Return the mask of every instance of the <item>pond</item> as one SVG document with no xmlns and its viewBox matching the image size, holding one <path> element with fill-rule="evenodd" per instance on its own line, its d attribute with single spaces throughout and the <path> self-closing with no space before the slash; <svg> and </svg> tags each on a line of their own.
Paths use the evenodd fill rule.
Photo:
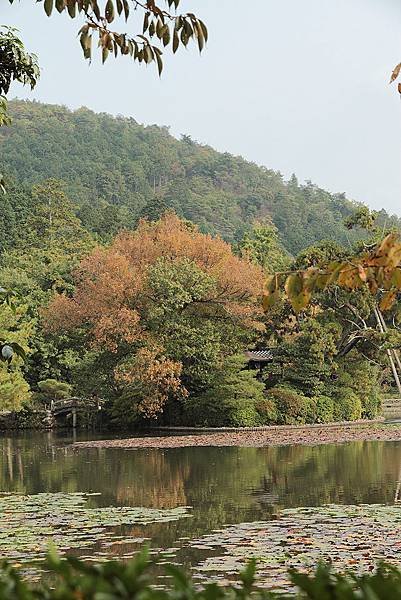
<svg viewBox="0 0 401 600">
<path fill-rule="evenodd" d="M 1 437 L 0 555 L 23 567 L 33 562 L 37 569 L 51 539 L 63 552 L 71 551 L 90 560 L 114 557 L 127 558 L 135 553 L 146 541 L 163 559 L 192 567 L 195 577 L 223 579 L 236 573 L 250 556 L 257 556 L 263 565 L 260 569 L 262 581 L 282 583 L 286 568 L 291 565 L 307 567 L 316 562 L 318 556 L 329 558 L 335 555 L 341 567 L 356 563 L 358 567 L 367 568 L 379 557 L 399 561 L 398 550 L 401 538 L 401 505 L 397 504 L 397 483 L 400 477 L 401 459 L 401 442 L 357 442 L 339 445 L 269 447 L 265 448 L 209 447 L 125 450 L 119 449 L 71 449 L 71 439 L 60 433 L 45 433 Z"/>
</svg>

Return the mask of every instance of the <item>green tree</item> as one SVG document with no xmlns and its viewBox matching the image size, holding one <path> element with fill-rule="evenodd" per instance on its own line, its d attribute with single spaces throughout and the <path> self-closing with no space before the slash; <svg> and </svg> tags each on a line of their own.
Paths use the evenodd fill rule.
<svg viewBox="0 0 401 600">
<path fill-rule="evenodd" d="M 0 410 L 19 410 L 29 402 L 31 395 L 29 385 L 26 380 L 23 372 L 24 366 L 22 358 L 17 355 L 13 358 L 12 362 L 0 362 Z M 18 306 L 13 309 L 4 304 L 0 306 L 0 339 L 16 342 L 22 347 L 25 352 L 28 352 L 28 346 L 35 333 L 35 324 L 31 319 L 28 323 L 25 319 L 26 306 Z"/>
<path fill-rule="evenodd" d="M 163 196 L 160 197 L 155 195 L 148 200 L 148 201 L 140 211 L 138 215 L 139 219 L 146 219 L 150 221 L 158 221 L 162 216 L 169 208 Z"/>
<path fill-rule="evenodd" d="M 40 185 L 33 187 L 26 206 L 19 216 L 13 235 L 13 248 L 0 257 L 0 275 L 4 286 L 11 287 L 17 292 L 29 298 L 31 306 L 36 309 L 48 299 L 53 290 L 72 290 L 71 272 L 81 259 L 93 249 L 95 242 L 88 232 L 83 228 L 80 220 L 76 217 L 74 207 L 64 191 L 61 183 L 55 180 L 49 180 Z"/>
<path fill-rule="evenodd" d="M 322 323 L 314 318 L 305 319 L 291 334 L 285 334 L 275 349 L 273 363 L 267 366 L 264 376 L 271 387 L 279 383 L 285 383 L 308 396 L 317 396 L 323 393 L 325 384 L 336 371 L 337 366 L 334 360 L 337 353 L 337 345 L 341 330 L 337 323 Z"/>
<path fill-rule="evenodd" d="M 366 284 L 354 287 L 338 285 L 335 280 L 329 287 L 324 285 L 315 290 L 309 304 L 300 313 L 298 317 L 294 314 L 291 305 L 282 297 L 267 319 L 270 341 L 276 343 L 275 360 L 266 370 L 267 386 L 271 387 L 277 385 L 288 385 L 314 399 L 319 420 L 350 420 L 360 418 L 374 418 L 380 411 L 381 384 L 389 375 L 388 351 L 392 351 L 394 365 L 396 356 L 393 350 L 400 345 L 399 332 L 392 326 L 383 332 L 377 328 L 377 299 Z M 355 269 L 353 258 L 357 248 L 363 246 L 357 242 L 355 249 L 346 249 L 330 241 L 324 241 L 301 252 L 293 266 L 293 272 L 306 277 L 322 264 L 340 266 L 348 264 L 350 269 Z M 376 215 L 372 218 L 370 211 L 360 210 L 347 222 L 374 230 Z M 287 282 L 287 293 L 294 293 Z M 377 248 L 368 242 L 368 249 Z"/>
<path fill-rule="evenodd" d="M 219 300 L 214 301 L 220 294 L 216 278 L 203 270 L 193 261 L 188 259 L 176 260 L 169 258 L 161 258 L 149 269 L 148 280 L 149 291 L 152 302 L 148 304 L 147 327 L 158 341 L 162 343 L 170 357 L 182 364 L 182 379 L 185 386 L 191 393 L 197 394 L 208 386 L 222 354 L 238 351 L 251 341 L 254 334 L 239 322 L 228 318 L 225 310 Z"/>
<path fill-rule="evenodd" d="M 263 404 L 265 399 L 264 394 L 264 385 L 257 378 L 257 372 L 245 369 L 246 361 L 243 355 L 234 355 L 226 358 L 222 361 L 220 367 L 213 375 L 210 386 L 204 393 L 197 397 L 192 398 L 185 403 L 186 417 L 189 423 L 199 426 L 208 426 L 212 427 L 229 426 L 239 427 L 248 426 L 256 426 L 262 424 L 262 419 L 257 407 Z"/>
<path fill-rule="evenodd" d="M 13 289 L 17 296 L 23 298 L 27 305 L 26 310 L 20 321 L 23 326 L 35 325 L 35 334 L 30 341 L 30 351 L 23 368 L 26 379 L 35 390 L 38 381 L 50 378 L 61 379 L 66 377 L 69 364 L 73 359 L 71 355 L 74 344 L 73 340 L 64 336 L 55 337 L 44 333 L 41 326 L 40 312 L 55 291 L 73 291 L 72 272 L 84 255 L 90 252 L 96 244 L 76 216 L 73 205 L 65 194 L 59 181 L 50 180 L 22 194 L 14 194 L 15 187 L 9 187 L 6 199 L 11 198 L 16 211 L 14 226 L 9 233 L 12 240 L 12 246 L 0 256 L 0 278 L 3 286 Z M 75 348 L 78 356 L 80 352 L 79 342 Z"/>
<path fill-rule="evenodd" d="M 278 231 L 271 221 L 266 220 L 263 222 L 256 222 L 250 231 L 245 234 L 240 244 L 240 250 L 243 255 L 247 256 L 254 262 L 258 263 L 268 273 L 287 270 L 291 261 L 291 257 L 286 251 L 279 240 Z"/>
<path fill-rule="evenodd" d="M 52 400 L 66 399 L 71 396 L 71 385 L 65 382 L 62 382 L 55 379 L 49 378 L 49 379 L 38 381 L 37 386 L 39 391 L 33 394 L 33 401 L 37 402 L 42 405 L 50 404 Z"/>
</svg>

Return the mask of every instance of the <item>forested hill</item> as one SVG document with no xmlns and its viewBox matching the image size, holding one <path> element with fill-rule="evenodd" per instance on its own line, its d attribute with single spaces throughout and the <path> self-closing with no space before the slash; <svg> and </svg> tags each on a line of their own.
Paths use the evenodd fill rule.
<svg viewBox="0 0 401 600">
<path fill-rule="evenodd" d="M 347 233 L 342 220 L 356 208 L 343 194 L 332 194 L 311 184 L 299 185 L 295 177 L 286 183 L 280 174 L 226 153 L 220 153 L 207 146 L 201 145 L 184 136 L 179 142 L 164 127 L 139 125 L 133 118 L 117 117 L 96 113 L 84 108 L 72 112 L 65 107 L 13 100 L 10 104 L 13 122 L 10 128 L 0 128 L 0 172 L 19 185 L 30 185 L 48 178 L 64 180 L 69 197 L 76 203 L 78 215 L 86 228 L 106 238 L 124 227 L 134 227 L 139 216 L 155 217 L 167 208 L 173 208 L 177 214 L 198 224 L 203 231 L 221 235 L 229 241 L 237 241 L 254 220 L 270 216 L 278 229 L 284 245 L 292 254 L 324 237 L 347 243 Z M 3 215 L 15 209 L 4 204 Z M 16 201 L 9 197 L 5 203 Z M 4 222 L 1 229 L 8 229 Z M 383 210 L 383 219 L 388 219 Z"/>
</svg>

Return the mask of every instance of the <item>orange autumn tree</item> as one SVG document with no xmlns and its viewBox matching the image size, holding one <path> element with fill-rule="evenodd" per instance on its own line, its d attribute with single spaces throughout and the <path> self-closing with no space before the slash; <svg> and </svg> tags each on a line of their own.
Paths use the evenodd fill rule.
<svg viewBox="0 0 401 600">
<path fill-rule="evenodd" d="M 124 412 L 131 405 L 132 414 L 155 418 L 162 412 L 170 399 L 180 400 L 205 388 L 214 369 L 218 367 L 225 356 L 235 354 L 255 337 L 261 328 L 262 309 L 261 304 L 264 276 L 260 267 L 234 255 L 230 245 L 221 239 L 200 233 L 195 226 L 168 212 L 156 223 L 141 221 L 136 231 L 119 233 L 110 247 L 98 249 L 82 261 L 74 276 L 75 291 L 72 297 L 56 295 L 45 314 L 46 328 L 51 332 L 79 330 L 85 345 L 91 352 L 106 353 L 113 358 L 108 367 L 113 373 L 118 403 L 123 397 Z"/>
<path fill-rule="evenodd" d="M 140 414 L 148 418 L 155 418 L 168 400 L 170 395 L 187 397 L 187 390 L 182 386 L 180 378 L 182 370 L 181 364 L 164 357 L 161 359 L 157 357 L 162 350 L 156 347 L 151 349 L 147 348 L 140 348 L 133 358 L 121 365 L 115 369 L 115 379 L 126 389 L 119 400 L 119 410 L 127 405 L 128 412 L 130 409 L 132 392 L 136 385 L 142 400 L 137 408 Z"/>
</svg>

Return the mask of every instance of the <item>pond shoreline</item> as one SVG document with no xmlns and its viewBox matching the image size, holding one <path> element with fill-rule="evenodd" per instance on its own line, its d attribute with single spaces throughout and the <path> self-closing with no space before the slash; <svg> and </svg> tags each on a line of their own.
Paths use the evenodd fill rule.
<svg viewBox="0 0 401 600">
<path fill-rule="evenodd" d="M 76 442 L 70 446 L 75 449 L 86 448 L 108 448 L 129 449 L 152 448 L 213 447 L 262 447 L 288 445 L 314 445 L 343 443 L 357 441 L 401 441 L 401 423 L 388 424 L 377 421 L 318 425 L 288 426 L 276 426 L 261 428 L 206 430 L 198 429 L 196 433 L 189 435 L 174 435 L 139 437 L 116 439 L 110 439 Z M 170 428 L 163 430 L 167 432 L 178 431 L 178 429 Z"/>
</svg>

